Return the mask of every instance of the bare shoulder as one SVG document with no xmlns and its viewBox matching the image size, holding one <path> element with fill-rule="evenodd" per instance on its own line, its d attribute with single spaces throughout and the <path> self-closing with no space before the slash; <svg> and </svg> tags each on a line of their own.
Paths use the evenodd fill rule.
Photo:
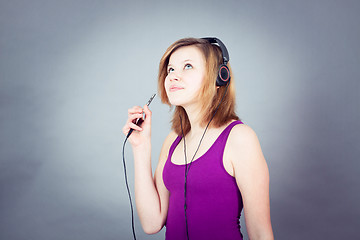
<svg viewBox="0 0 360 240">
<path fill-rule="evenodd" d="M 162 175 L 163 169 L 167 160 L 170 147 L 174 140 L 176 139 L 177 135 L 174 131 L 171 131 L 165 139 L 163 143 L 158 161 L 157 167 L 155 173 L 155 177 L 157 180 L 159 176 L 162 180 Z"/>
<path fill-rule="evenodd" d="M 165 150 L 168 150 L 169 149 L 171 145 L 177 137 L 178 135 L 173 131 L 171 131 L 167 136 L 164 141 L 162 149 L 163 148 L 165 148 Z"/>
<path fill-rule="evenodd" d="M 257 162 L 263 162 L 264 160 L 259 140 L 254 130 L 249 126 L 245 124 L 239 124 L 234 126 L 229 135 L 227 143 L 228 151 L 230 158 L 232 161 L 233 165 L 244 164 L 254 164 Z"/>
<path fill-rule="evenodd" d="M 170 144 L 176 139 L 178 135 L 173 131 L 171 131 L 167 136 L 165 139 L 164 143 Z"/>
<path fill-rule="evenodd" d="M 228 138 L 228 142 L 232 145 L 233 144 L 237 145 L 240 144 L 253 144 L 257 142 L 258 142 L 258 138 L 254 130 L 249 126 L 245 124 L 238 124 L 234 126 L 230 133 Z"/>
<path fill-rule="evenodd" d="M 159 162 L 164 161 L 167 159 L 167 156 L 171 145 L 174 141 L 176 139 L 177 135 L 174 131 L 171 131 L 167 136 L 164 141 L 162 147 L 160 154 L 160 157 Z"/>
</svg>

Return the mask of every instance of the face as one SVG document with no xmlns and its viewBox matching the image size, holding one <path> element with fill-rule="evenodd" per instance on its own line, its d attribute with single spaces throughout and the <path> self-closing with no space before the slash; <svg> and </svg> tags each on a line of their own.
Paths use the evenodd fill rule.
<svg viewBox="0 0 360 240">
<path fill-rule="evenodd" d="M 199 96 L 199 91 L 201 87 L 204 80 L 206 70 L 204 57 L 201 51 L 197 47 L 193 46 L 186 46 L 180 48 L 173 52 L 169 59 L 169 63 L 167 69 L 168 76 L 165 79 L 165 89 L 170 102 L 173 105 L 186 107 L 190 105 L 198 104 Z"/>
</svg>

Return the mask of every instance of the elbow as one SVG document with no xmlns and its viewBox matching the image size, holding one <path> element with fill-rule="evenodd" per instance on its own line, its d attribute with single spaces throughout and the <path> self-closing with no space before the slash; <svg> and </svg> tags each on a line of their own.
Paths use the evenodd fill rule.
<svg viewBox="0 0 360 240">
<path fill-rule="evenodd" d="M 162 228 L 160 227 L 144 227 L 143 225 L 143 229 L 146 234 L 151 235 L 158 233 Z"/>
<path fill-rule="evenodd" d="M 249 239 L 265 240 L 274 240 L 274 237 L 272 232 L 267 232 L 269 233 L 261 233 L 254 236 L 248 236 L 251 238 Z"/>
<path fill-rule="evenodd" d="M 157 224 L 153 222 L 152 223 L 144 224 L 142 224 L 143 231 L 147 234 L 150 235 L 152 235 L 157 233 L 162 230 L 163 224 L 157 223 L 159 224 Z"/>
<path fill-rule="evenodd" d="M 161 230 L 150 228 L 143 228 L 144 232 L 149 235 L 152 235 L 157 233 Z"/>
</svg>

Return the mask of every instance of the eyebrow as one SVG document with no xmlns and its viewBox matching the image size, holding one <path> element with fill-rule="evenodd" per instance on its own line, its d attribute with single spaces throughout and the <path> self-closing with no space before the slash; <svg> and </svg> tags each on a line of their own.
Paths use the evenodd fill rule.
<svg viewBox="0 0 360 240">
<path fill-rule="evenodd" d="M 193 62 L 193 60 L 189 59 L 187 59 L 183 61 L 183 63 L 186 62 Z M 172 66 L 172 64 L 170 63 L 166 66 Z"/>
</svg>

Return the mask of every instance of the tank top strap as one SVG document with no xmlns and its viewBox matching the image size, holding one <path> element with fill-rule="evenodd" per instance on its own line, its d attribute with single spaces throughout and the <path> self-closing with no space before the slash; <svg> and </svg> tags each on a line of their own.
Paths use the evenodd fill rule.
<svg viewBox="0 0 360 240">
<path fill-rule="evenodd" d="M 234 121 L 227 126 L 223 131 L 221 135 L 223 135 L 223 137 L 227 138 L 231 131 L 234 126 L 239 124 L 243 124 L 244 123 L 238 120 L 236 121 Z"/>
<path fill-rule="evenodd" d="M 219 143 L 222 149 L 222 151 L 225 147 L 225 145 L 227 141 L 229 135 L 231 131 L 234 126 L 239 124 L 243 124 L 243 122 L 239 120 L 235 121 L 234 121 L 227 126 L 223 131 L 218 138 L 218 145 Z"/>
<path fill-rule="evenodd" d="M 175 149 L 180 141 L 182 137 L 179 135 L 174 141 L 170 147 L 168 156 L 170 157 L 171 160 L 171 157 Z"/>
</svg>

